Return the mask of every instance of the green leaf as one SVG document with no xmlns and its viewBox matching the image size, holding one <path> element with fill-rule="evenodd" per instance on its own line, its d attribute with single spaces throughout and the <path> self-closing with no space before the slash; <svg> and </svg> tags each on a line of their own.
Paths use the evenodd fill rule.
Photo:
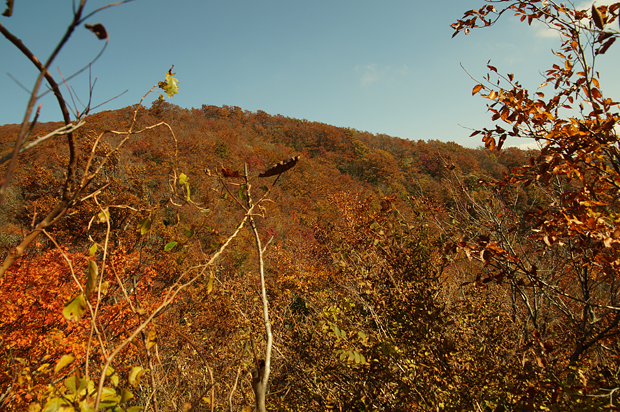
<svg viewBox="0 0 620 412">
<path fill-rule="evenodd" d="M 70 321 L 79 321 L 82 317 L 87 309 L 86 300 L 82 293 L 74 298 L 64 306 L 62 313 L 65 318 Z"/>
<path fill-rule="evenodd" d="M 57 373 L 70 363 L 74 361 L 75 357 L 74 356 L 70 354 L 65 354 L 67 355 L 63 355 L 56 365 L 53 373 Z"/>
<path fill-rule="evenodd" d="M 69 376 L 64 382 L 64 384 L 72 393 L 76 393 L 77 391 L 76 380 L 76 376 L 74 375 Z"/>
<path fill-rule="evenodd" d="M 142 235 L 146 234 L 150 229 L 151 227 L 151 221 L 149 217 L 146 217 L 140 221 L 137 227 L 137 229 L 140 233 Z"/>
<path fill-rule="evenodd" d="M 90 248 L 88 254 L 90 255 L 88 256 L 92 256 L 96 253 L 97 249 L 97 245 L 95 242 Z"/>
<path fill-rule="evenodd" d="M 194 233 L 193 231 L 185 229 L 186 230 L 183 230 L 184 235 L 187 237 L 192 237 Z"/>
<path fill-rule="evenodd" d="M 86 378 L 82 378 L 77 381 L 76 375 L 72 375 L 64 381 L 65 387 L 69 389 L 72 394 L 76 395 L 80 394 L 87 386 Z M 73 395 L 72 400 L 76 399 Z"/>
<path fill-rule="evenodd" d="M 247 199 L 247 194 L 246 192 L 247 186 L 246 184 L 242 184 L 239 189 L 238 194 L 238 195 L 240 199 Z"/>
<path fill-rule="evenodd" d="M 164 251 L 168 252 L 172 250 L 178 243 L 179 242 L 174 241 L 170 241 L 172 242 L 167 243 L 164 248 Z"/>
<path fill-rule="evenodd" d="M 98 268 L 96 262 L 90 258 L 88 265 L 88 272 L 86 285 L 85 289 L 86 299 L 88 300 L 97 286 L 98 276 Z"/>
<path fill-rule="evenodd" d="M 359 363 L 358 364 L 361 362 L 361 358 L 359 352 L 355 351 L 353 352 L 354 356 L 355 363 Z"/>
<path fill-rule="evenodd" d="M 142 367 L 138 366 L 134 366 L 130 371 L 128 378 L 129 383 L 134 387 L 138 387 L 136 386 L 139 385 L 141 376 L 145 370 Z"/>
</svg>

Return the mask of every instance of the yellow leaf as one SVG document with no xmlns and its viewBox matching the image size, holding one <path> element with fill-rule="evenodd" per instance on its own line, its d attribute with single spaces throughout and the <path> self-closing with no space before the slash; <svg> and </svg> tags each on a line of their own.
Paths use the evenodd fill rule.
<svg viewBox="0 0 620 412">
<path fill-rule="evenodd" d="M 117 387 L 119 382 L 119 376 L 118 374 L 113 367 L 109 366 L 106 371 L 106 375 L 114 387 Z"/>
<path fill-rule="evenodd" d="M 29 407 L 28 412 L 40 412 L 41 410 L 41 406 L 38 402 L 34 402 L 29 405 Z"/>
<path fill-rule="evenodd" d="M 139 385 L 141 376 L 145 370 L 142 367 L 138 366 L 134 366 L 130 371 L 128 378 L 129 383 L 133 386 L 136 387 Z"/>
<path fill-rule="evenodd" d="M 215 273 L 211 272 L 209 280 L 207 287 L 207 294 L 209 294 L 212 292 L 214 280 L 214 274 Z"/>
<path fill-rule="evenodd" d="M 101 283 L 100 290 L 101 295 L 104 296 L 107 294 L 109 287 L 109 281 L 105 281 Z"/>
<path fill-rule="evenodd" d="M 54 372 L 57 373 L 70 363 L 74 361 L 74 356 L 70 354 L 65 354 L 67 355 L 63 355 L 56 365 L 55 368 Z"/>
<path fill-rule="evenodd" d="M 166 79 L 165 83 L 166 85 L 165 90 L 169 98 L 178 93 L 178 85 L 179 81 L 171 75 L 175 74 L 170 72 L 166 74 Z"/>
<path fill-rule="evenodd" d="M 97 284 L 98 274 L 98 268 L 96 262 L 91 259 L 88 262 L 88 272 L 86 285 L 85 292 L 87 301 L 92 294 L 95 289 Z"/>
<path fill-rule="evenodd" d="M 79 321 L 85 313 L 87 305 L 86 304 L 86 300 L 83 294 L 80 294 L 73 299 L 64 306 L 62 313 L 65 318 L 70 321 Z"/>
<path fill-rule="evenodd" d="M 151 227 L 151 221 L 149 217 L 146 217 L 140 221 L 137 227 L 137 229 L 140 233 L 142 235 L 146 234 L 150 229 Z"/>
<path fill-rule="evenodd" d="M 98 214 L 99 223 L 104 223 L 108 221 L 109 219 L 109 209 L 107 208 L 106 207 L 103 211 Z"/>
<path fill-rule="evenodd" d="M 80 412 L 96 412 L 95 407 L 94 409 L 95 402 L 93 398 L 89 396 L 88 396 L 79 403 L 80 407 Z"/>
<path fill-rule="evenodd" d="M 148 334 L 147 341 L 147 345 L 146 343 L 147 349 L 149 349 L 157 343 L 157 332 L 155 329 L 151 329 Z"/>
<path fill-rule="evenodd" d="M 121 404 L 126 403 L 126 402 L 134 397 L 133 393 L 131 391 L 123 389 L 121 389 L 121 399 L 119 403 Z"/>
</svg>

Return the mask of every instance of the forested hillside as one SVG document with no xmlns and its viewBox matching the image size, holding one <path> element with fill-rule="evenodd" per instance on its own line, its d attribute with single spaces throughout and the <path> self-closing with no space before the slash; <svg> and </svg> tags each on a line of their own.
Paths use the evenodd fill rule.
<svg viewBox="0 0 620 412">
<path fill-rule="evenodd" d="M 489 101 L 490 116 L 504 125 L 475 131 L 485 146 L 475 150 L 439 141 L 414 141 L 228 106 L 185 109 L 165 101 L 179 92 L 172 68 L 135 106 L 92 114 L 75 113 L 78 120 L 58 122 L 0 126 L 0 153 L 3 157 L 0 193 L 0 411 L 227 411 L 617 410 L 620 381 L 620 314 L 618 272 L 620 267 L 618 103 L 604 95 L 585 51 L 603 55 L 620 34 L 608 25 L 617 24 L 620 3 L 580 11 L 550 2 L 508 1 L 499 12 L 491 4 L 468 12 L 453 25 L 455 34 L 494 24 L 504 11 L 553 24 L 567 39 L 555 55 L 562 63 L 545 72 L 551 91 L 529 94 L 510 74 L 502 75 L 490 64 L 488 77 L 471 90 Z M 541 149 L 526 152 L 502 145 L 508 136 L 540 141 Z M 573 105 L 582 105 L 578 117 L 561 117 Z M 94 26 L 88 29 L 107 42 L 106 29 Z M 59 88 L 49 74 L 44 78 L 58 97 Z M 148 108 L 144 100 L 162 93 Z"/>
<path fill-rule="evenodd" d="M 222 169 L 242 170 L 247 163 L 250 179 L 260 196 L 275 179 L 256 176 L 278 161 L 300 155 L 300 161 L 279 179 L 258 223 L 263 241 L 272 240 L 266 254 L 271 310 L 282 319 L 274 324 L 277 350 L 300 344 L 299 331 L 286 326 L 293 309 L 311 317 L 301 322 L 307 334 L 321 325 L 316 351 L 305 356 L 319 356 L 346 369 L 353 363 L 361 372 L 370 367 L 372 356 L 357 342 L 353 347 L 338 345 L 321 329 L 328 325 L 337 326 L 325 312 L 342 299 L 355 301 L 363 313 L 345 315 L 357 323 L 368 316 L 362 300 L 348 296 L 360 281 L 368 294 L 377 287 L 360 280 L 349 259 L 371 246 L 378 253 L 395 233 L 382 234 L 384 225 L 399 233 L 398 226 L 416 224 L 424 231 L 424 245 L 407 247 L 422 247 L 420 259 L 429 254 L 438 259 L 438 233 L 417 219 L 421 199 L 443 205 L 454 202 L 450 178 L 459 178 L 474 192 L 480 191 L 479 180 L 500 177 L 513 166 L 525 162 L 526 154 L 513 148 L 496 155 L 486 149 L 469 150 L 452 143 L 412 141 L 278 116 L 244 111 L 237 107 L 204 106 L 200 109 L 187 110 L 156 100 L 151 107 L 128 108 L 86 116 L 86 125 L 74 134 L 83 155 L 79 166 L 84 168 L 96 138 L 107 130 L 125 130 L 134 120 L 136 129 L 166 121 L 174 132 L 162 127 L 131 137 L 117 153 L 111 150 L 120 140 L 112 136 L 99 141 L 91 162 L 99 166 L 112 153 L 92 184 L 95 196 L 78 203 L 10 269 L 3 280 L 6 311 L 17 314 L 3 325 L 7 340 L 13 342 L 6 356 L 28 359 L 51 364 L 67 348 L 44 340 L 33 327 L 51 316 L 49 327 L 65 345 L 72 334 L 78 346 L 86 344 L 61 317 L 60 308 L 77 290 L 68 267 L 74 266 L 76 276 L 90 260 L 112 256 L 109 269 L 125 274 L 117 280 L 153 288 L 140 305 L 156 305 L 158 295 L 220 247 L 244 215 L 232 197 L 244 199 L 242 178 L 225 178 Z M 166 309 L 166 320 L 162 327 L 177 331 L 203 349 L 215 349 L 204 360 L 221 366 L 251 368 L 251 356 L 243 361 L 232 359 L 261 323 L 255 316 L 256 259 L 249 233 L 241 233 L 206 276 L 198 279 L 194 290 Z M 22 165 L 3 205 L 2 247 L 4 257 L 16 246 L 39 216 L 46 216 L 59 201 L 67 150 L 52 139 L 22 156 Z M 287 366 L 274 361 L 274 380 L 288 375 L 304 361 L 298 353 Z M 126 316 L 106 334 L 120 334 L 131 325 L 131 314 L 114 309 L 114 316 Z M 32 282 L 47 292 L 42 308 L 23 286 Z M 0 126 L 3 147 L 10 148 L 17 125 Z M 445 264 L 438 261 L 438 268 L 426 261 L 418 263 L 428 269 L 412 268 L 434 278 Z M 33 136 L 45 135 L 61 124 L 37 124 Z M 370 360 L 338 359 L 348 347 Z M 387 268 L 379 269 L 379 261 L 366 262 L 378 282 Z M 110 279 L 109 299 L 117 299 L 122 287 Z M 185 174 L 190 190 L 173 181 L 176 170 Z M 411 243 L 423 234 L 405 226 Z M 365 299 L 388 299 L 389 284 L 379 297 Z M 158 345 L 184 345 L 176 338 Z M 3 371 L 8 385 L 13 367 Z M 123 354 L 125 363 L 139 354 Z M 49 285 L 51 272 L 61 271 Z M 352 332 L 373 335 L 361 328 Z M 327 398 L 314 401 L 328 406 Z M 71 263 L 63 262 L 62 253 Z M 425 307 L 427 298 L 419 301 Z"/>
</svg>

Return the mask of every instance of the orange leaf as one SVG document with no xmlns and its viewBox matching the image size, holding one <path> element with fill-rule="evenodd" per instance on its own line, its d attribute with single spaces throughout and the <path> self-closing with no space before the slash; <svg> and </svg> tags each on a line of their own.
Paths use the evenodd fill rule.
<svg viewBox="0 0 620 412">
<path fill-rule="evenodd" d="M 479 84 L 478 84 L 473 88 L 472 93 L 472 95 L 474 95 L 480 91 L 483 87 L 483 85 Z"/>
</svg>

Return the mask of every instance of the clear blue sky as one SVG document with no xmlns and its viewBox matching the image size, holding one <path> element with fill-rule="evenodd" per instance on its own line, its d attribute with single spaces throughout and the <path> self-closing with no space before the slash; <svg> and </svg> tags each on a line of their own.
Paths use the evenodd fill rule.
<svg viewBox="0 0 620 412">
<path fill-rule="evenodd" d="M 169 101 L 184 108 L 199 107 L 203 104 L 238 106 L 245 110 L 266 112 L 410 139 L 453 141 L 468 147 L 481 146 L 478 137 L 469 138 L 470 131 L 459 125 L 472 128 L 490 126 L 484 99 L 470 96 L 474 84 L 461 67 L 460 62 L 473 76 L 482 79 L 489 58 L 502 74 L 512 72 L 527 87 L 535 88 L 543 81 L 540 72 L 552 64 L 551 48 L 559 49 L 558 37 L 518 22 L 515 18 L 505 18 L 495 27 L 452 38 L 451 24 L 468 9 L 482 7 L 483 0 L 416 1 L 412 0 L 231 0 L 224 1 L 190 0 L 138 0 L 100 12 L 90 19 L 88 23 L 103 23 L 111 38 L 105 54 L 92 66 L 92 77 L 98 79 L 93 95 L 93 104 L 101 103 L 128 89 L 126 94 L 97 110 L 111 110 L 137 103 L 143 94 L 161 79 L 173 63 L 180 83 L 180 93 Z M 71 20 L 72 0 L 15 0 L 14 16 L 0 18 L 0 22 L 22 40 L 44 62 Z M 32 87 L 37 74 L 33 67 L 4 37 L 0 37 L 0 77 L 2 84 L 0 103 L 0 124 L 22 122 L 28 95 L 5 73 L 9 73 L 28 88 Z M 85 28 L 79 28 L 50 70 L 57 78 L 58 68 L 66 76 L 88 63 L 104 44 Z M 617 71 L 620 54 L 615 47 L 599 60 L 603 89 L 616 99 L 620 99 Z M 42 98 L 42 121 L 61 120 L 52 95 Z M 69 82 L 83 103 L 88 100 L 88 71 Z M 90 0 L 87 5 L 88 12 L 105 5 L 106 1 Z M 148 107 L 156 96 L 152 95 L 144 102 Z"/>
</svg>

